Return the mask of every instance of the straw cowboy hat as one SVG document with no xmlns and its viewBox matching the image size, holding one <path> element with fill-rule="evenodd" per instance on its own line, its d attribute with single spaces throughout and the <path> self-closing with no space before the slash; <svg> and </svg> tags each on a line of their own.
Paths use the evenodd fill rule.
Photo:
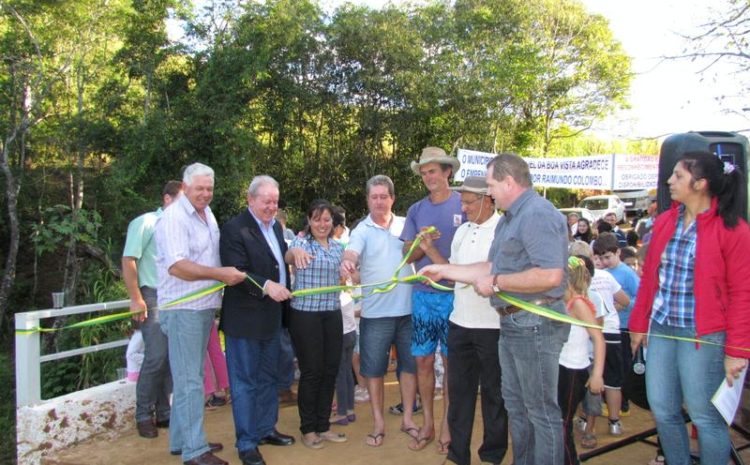
<svg viewBox="0 0 750 465">
<path fill-rule="evenodd" d="M 488 186 L 486 182 L 486 178 L 477 176 L 467 176 L 462 185 L 458 186 L 450 187 L 450 189 L 459 192 L 469 192 L 485 196 L 489 195 L 488 192 Z"/>
<path fill-rule="evenodd" d="M 410 165 L 412 170 L 415 174 L 420 175 L 419 168 L 424 165 L 430 163 L 446 164 L 451 165 L 454 175 L 460 166 L 459 160 L 453 157 L 447 155 L 443 149 L 436 147 L 425 147 L 422 151 L 419 162 L 412 161 Z"/>
</svg>

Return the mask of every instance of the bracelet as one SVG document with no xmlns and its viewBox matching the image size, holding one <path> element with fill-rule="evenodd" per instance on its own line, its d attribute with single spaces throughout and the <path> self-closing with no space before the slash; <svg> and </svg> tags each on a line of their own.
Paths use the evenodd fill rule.
<svg viewBox="0 0 750 465">
<path fill-rule="evenodd" d="M 497 279 L 499 275 L 495 274 L 497 275 L 493 275 L 492 286 L 493 291 L 496 293 L 497 293 L 501 292 L 498 284 L 497 283 Z"/>
</svg>

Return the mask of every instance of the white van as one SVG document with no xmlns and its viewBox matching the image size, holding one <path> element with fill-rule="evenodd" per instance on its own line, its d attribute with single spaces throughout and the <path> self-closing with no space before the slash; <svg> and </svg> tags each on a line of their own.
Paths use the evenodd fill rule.
<svg viewBox="0 0 750 465">
<path fill-rule="evenodd" d="M 650 203 L 648 190 L 621 190 L 612 192 L 619 197 L 623 202 L 627 213 L 640 217 L 644 215 L 648 209 Z"/>
<path fill-rule="evenodd" d="M 587 197 L 580 201 L 578 205 L 579 208 L 586 208 L 592 213 L 596 221 L 602 217 L 606 212 L 611 211 L 615 213 L 618 223 L 621 223 L 625 221 L 625 205 L 619 197 L 615 195 L 599 195 Z"/>
</svg>

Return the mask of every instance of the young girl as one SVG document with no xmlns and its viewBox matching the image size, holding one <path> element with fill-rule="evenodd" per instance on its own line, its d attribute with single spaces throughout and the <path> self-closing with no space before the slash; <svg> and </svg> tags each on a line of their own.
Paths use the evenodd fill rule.
<svg viewBox="0 0 750 465">
<path fill-rule="evenodd" d="M 564 431 L 564 453 L 565 465 L 576 465 L 580 463 L 576 452 L 573 434 L 573 423 L 578 405 L 583 399 L 587 385 L 591 392 L 596 394 L 602 392 L 604 388 L 603 374 L 605 355 L 605 341 L 601 330 L 572 325 L 568 340 L 564 345 L 560 354 L 558 388 L 558 401 L 562 412 Z M 572 256 L 569 260 L 569 281 L 566 296 L 568 315 L 589 324 L 600 325 L 595 316 L 596 312 L 594 305 L 587 297 L 588 288 L 594 269 L 593 262 L 586 256 Z M 594 352 L 593 368 L 590 377 L 587 369 L 591 363 L 589 357 L 589 339 L 593 342 Z"/>
</svg>

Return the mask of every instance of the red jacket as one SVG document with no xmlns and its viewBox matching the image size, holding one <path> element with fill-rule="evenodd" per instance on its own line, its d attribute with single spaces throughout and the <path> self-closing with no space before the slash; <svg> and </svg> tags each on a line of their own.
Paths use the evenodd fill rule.
<svg viewBox="0 0 750 465">
<path fill-rule="evenodd" d="M 726 342 L 725 353 L 733 357 L 750 358 L 750 226 L 742 219 L 734 229 L 727 229 L 721 217 L 717 215 L 717 202 L 714 198 L 710 209 L 697 216 L 697 236 L 694 273 L 695 320 L 697 337 L 720 331 L 726 331 Z M 629 329 L 634 332 L 645 333 L 648 329 L 654 300 L 658 287 L 658 277 L 662 254 L 675 231 L 679 213 L 676 203 L 672 208 L 658 216 L 653 227 L 653 234 L 648 248 L 639 289 L 629 321 Z"/>
</svg>

